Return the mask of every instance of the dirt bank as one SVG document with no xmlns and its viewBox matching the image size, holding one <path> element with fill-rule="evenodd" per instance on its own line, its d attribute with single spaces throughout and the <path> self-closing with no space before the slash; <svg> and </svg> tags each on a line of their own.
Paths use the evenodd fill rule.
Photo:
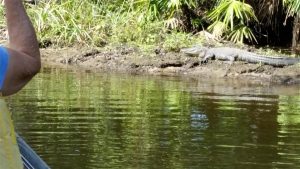
<svg viewBox="0 0 300 169">
<path fill-rule="evenodd" d="M 252 80 L 259 83 L 292 84 L 300 84 L 300 64 L 279 68 L 266 65 L 250 64 L 243 62 L 235 62 L 230 66 L 227 62 L 211 60 L 207 64 L 199 65 L 198 58 L 189 56 L 180 53 L 164 52 L 159 49 L 155 50 L 151 53 L 146 55 L 139 51 L 139 49 L 130 47 L 119 47 L 114 49 L 99 49 L 77 48 L 65 48 L 57 49 L 51 48 L 45 49 L 41 49 L 42 57 L 42 62 L 45 64 L 53 64 L 63 66 L 79 67 L 93 71 L 108 71 L 123 72 L 137 74 L 171 75 L 188 76 L 199 78 L 205 77 L 218 78 L 237 78 L 243 80 Z"/>
</svg>

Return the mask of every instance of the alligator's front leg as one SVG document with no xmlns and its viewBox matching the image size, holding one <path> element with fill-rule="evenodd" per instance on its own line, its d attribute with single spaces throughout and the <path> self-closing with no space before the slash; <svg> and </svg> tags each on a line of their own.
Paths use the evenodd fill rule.
<svg viewBox="0 0 300 169">
<path fill-rule="evenodd" d="M 208 60 L 213 58 L 216 56 L 212 53 L 206 53 L 204 57 L 202 59 L 200 56 L 200 64 L 203 64 L 208 62 Z"/>
<path fill-rule="evenodd" d="M 222 76 L 226 77 L 227 76 L 229 71 L 230 71 L 230 69 L 234 62 L 238 57 L 238 55 L 234 55 L 229 57 L 228 56 L 229 64 L 230 65 L 226 66 L 226 70 L 224 75 Z"/>
</svg>

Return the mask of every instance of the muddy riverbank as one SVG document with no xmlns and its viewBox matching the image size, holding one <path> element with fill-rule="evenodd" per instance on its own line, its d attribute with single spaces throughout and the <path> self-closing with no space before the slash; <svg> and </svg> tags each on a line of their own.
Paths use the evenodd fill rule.
<svg viewBox="0 0 300 169">
<path fill-rule="evenodd" d="M 195 78 L 232 78 L 251 81 L 259 83 L 290 84 L 300 84 L 300 66 L 299 64 L 291 66 L 281 67 L 275 67 L 267 65 L 253 64 L 238 61 L 231 65 L 228 62 L 211 60 L 207 64 L 199 65 L 198 59 L 178 52 L 165 52 L 159 49 L 154 50 L 146 55 L 137 48 L 131 47 L 119 47 L 112 49 L 95 49 L 78 47 L 72 48 L 53 48 L 41 49 L 42 57 L 42 61 L 44 65 L 52 64 L 59 66 L 75 67 L 86 70 L 95 71 L 103 71 L 139 74 L 168 75 L 188 76 Z"/>
</svg>

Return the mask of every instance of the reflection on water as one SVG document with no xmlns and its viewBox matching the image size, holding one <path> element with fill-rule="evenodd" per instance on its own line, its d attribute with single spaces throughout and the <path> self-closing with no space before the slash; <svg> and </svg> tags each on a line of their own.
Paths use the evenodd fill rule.
<svg viewBox="0 0 300 169">
<path fill-rule="evenodd" d="M 259 168 L 263 169 L 274 168 L 299 168 L 300 161 L 300 86 L 282 87 L 259 86 L 233 81 L 184 80 L 172 77 L 152 77 L 106 74 L 98 74 L 69 71 L 53 68 L 44 68 L 42 72 L 20 93 L 12 97 L 8 101 L 12 111 L 17 130 L 47 162 L 52 168 L 67 169 L 131 168 L 183 168 L 220 168 L 224 169 L 241 168 Z"/>
</svg>

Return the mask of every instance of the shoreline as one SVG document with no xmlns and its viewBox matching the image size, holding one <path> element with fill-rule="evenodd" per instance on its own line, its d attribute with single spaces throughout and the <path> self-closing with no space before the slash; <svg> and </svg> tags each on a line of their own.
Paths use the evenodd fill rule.
<svg viewBox="0 0 300 169">
<path fill-rule="evenodd" d="M 197 57 L 188 56 L 184 54 L 175 52 L 167 52 L 156 50 L 148 54 L 142 53 L 139 49 L 132 47 L 117 47 L 113 49 L 77 47 L 70 47 L 66 48 L 49 48 L 41 49 L 42 62 L 44 65 L 63 66 L 73 67 L 77 69 L 82 69 L 94 72 L 114 72 L 134 74 L 160 75 L 167 76 L 183 76 L 195 78 L 221 78 L 247 80 L 262 84 L 276 84 L 289 85 L 300 84 L 300 65 L 298 64 L 290 66 L 281 67 L 275 67 L 267 65 L 253 64 L 244 62 L 236 61 L 231 65 L 227 62 L 215 60 L 212 60 L 205 64 L 200 65 Z"/>
</svg>

